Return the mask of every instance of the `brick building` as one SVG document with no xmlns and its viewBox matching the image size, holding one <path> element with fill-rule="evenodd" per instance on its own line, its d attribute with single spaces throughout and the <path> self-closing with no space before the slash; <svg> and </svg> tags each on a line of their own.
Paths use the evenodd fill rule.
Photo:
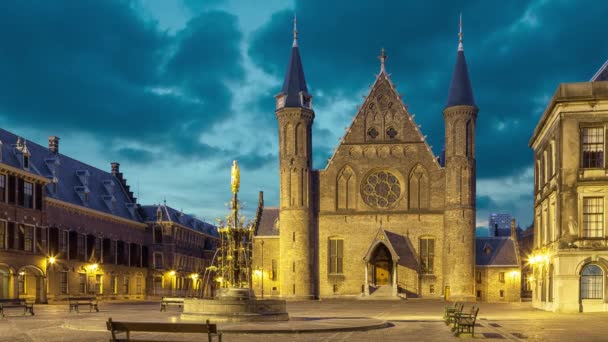
<svg viewBox="0 0 608 342">
<path fill-rule="evenodd" d="M 150 233 L 146 238 L 146 244 L 149 248 L 150 262 L 150 271 L 148 276 L 149 294 L 157 296 L 193 296 L 213 291 L 214 281 L 204 282 L 203 276 L 207 267 L 211 265 L 217 245 L 217 232 L 214 226 L 162 204 L 163 205 L 142 206 L 145 221 L 149 228 Z M 208 289 L 202 289 L 203 285 L 207 285 Z"/>
<path fill-rule="evenodd" d="M 445 144 L 445 162 L 440 164 L 391 81 L 385 66 L 386 56 L 383 51 L 380 57 L 381 68 L 369 93 L 325 169 L 317 170 L 312 168 L 313 109 L 312 96 L 308 93 L 297 40 L 296 31 L 282 91 L 276 96 L 276 113 L 279 129 L 280 199 L 278 223 L 278 243 L 276 236 L 260 235 L 255 239 L 260 246 L 254 248 L 254 264 L 261 264 L 261 245 L 264 240 L 264 269 L 268 270 L 268 260 L 276 260 L 278 276 L 271 284 L 275 292 L 286 299 L 368 295 L 381 287 L 396 298 L 400 291 L 421 296 L 475 299 L 475 125 L 477 112 L 461 39 L 458 48 L 454 71 L 443 115 L 446 127 Z M 263 273 L 266 294 L 269 274 Z"/>
<path fill-rule="evenodd" d="M 117 163 L 112 163 L 109 171 L 104 171 L 59 153 L 59 137 L 50 137 L 48 148 L 28 141 L 0 128 L 0 209 L 4 209 L 0 215 L 0 298 L 33 297 L 39 302 L 62 299 L 70 295 L 91 294 L 110 299 L 142 299 L 147 295 L 154 295 L 146 281 L 153 256 L 148 249 L 158 247 L 153 243 L 154 225 L 147 220 L 146 212 L 137 202 Z M 198 239 L 198 235 L 180 234 L 181 254 L 193 258 L 195 265 L 207 264 L 211 253 L 200 251 L 206 247 L 213 249 L 215 244 Z M 195 224 L 193 218 L 187 215 L 180 215 L 180 223 L 198 232 L 197 227 L 203 227 L 209 239 L 217 238 L 214 227 L 199 221 Z"/>
</svg>

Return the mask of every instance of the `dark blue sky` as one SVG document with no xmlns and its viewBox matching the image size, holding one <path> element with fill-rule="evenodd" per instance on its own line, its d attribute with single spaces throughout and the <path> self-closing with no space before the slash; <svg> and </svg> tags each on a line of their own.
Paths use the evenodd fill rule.
<svg viewBox="0 0 608 342">
<path fill-rule="evenodd" d="M 350 122 L 380 67 L 376 57 L 383 46 L 388 53 L 387 70 L 436 153 L 442 149 L 444 137 L 442 114 L 456 53 L 459 11 L 463 13 L 465 51 L 479 112 L 477 128 L 478 226 L 485 226 L 489 211 L 511 212 L 525 227 L 532 222 L 532 151 L 526 146 L 539 117 L 560 82 L 587 81 L 608 57 L 607 2 L 541 1 L 453 1 L 384 1 L 381 8 L 376 1 L 247 1 L 197 0 L 185 1 L 144 0 L 134 1 L 22 1 L 0 2 L 0 126 L 44 145 L 48 135 L 60 135 L 62 152 L 109 171 L 109 163 L 117 160 L 143 203 L 152 204 L 166 198 L 168 204 L 209 220 L 221 215 L 229 196 L 229 171 L 231 159 L 238 159 L 242 167 L 242 196 L 250 214 L 257 202 L 257 191 L 264 190 L 267 205 L 278 204 L 277 136 L 273 96 L 279 92 L 290 50 L 293 12 L 297 12 L 301 54 L 316 113 L 313 136 L 315 167 L 322 169 Z"/>
</svg>

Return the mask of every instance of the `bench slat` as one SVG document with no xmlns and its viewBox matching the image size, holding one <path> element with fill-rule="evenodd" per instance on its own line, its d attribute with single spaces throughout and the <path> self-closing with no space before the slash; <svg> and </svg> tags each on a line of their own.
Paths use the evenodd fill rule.
<svg viewBox="0 0 608 342">
<path fill-rule="evenodd" d="M 154 323 L 146 322 L 118 322 L 112 321 L 112 328 L 116 331 L 131 331 L 148 332 L 187 333 L 217 333 L 217 327 L 214 323 L 207 326 L 207 324 L 183 323 L 160 323 L 152 322 Z"/>
</svg>

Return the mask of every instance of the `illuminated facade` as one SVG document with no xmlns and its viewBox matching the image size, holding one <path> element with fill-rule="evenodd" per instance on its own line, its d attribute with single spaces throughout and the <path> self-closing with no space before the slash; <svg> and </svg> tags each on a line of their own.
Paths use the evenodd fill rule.
<svg viewBox="0 0 608 342">
<path fill-rule="evenodd" d="M 277 217 L 259 232 L 254 244 L 254 266 L 259 266 L 264 280 L 254 278 L 256 293 L 263 287 L 265 295 L 271 294 L 290 299 L 299 299 L 385 295 L 396 298 L 404 294 L 429 297 L 448 297 L 475 300 L 475 126 L 477 111 L 461 41 L 458 48 L 453 76 L 443 114 L 446 130 L 445 160 L 440 160 L 434 155 L 424 136 L 395 88 L 385 67 L 386 56 L 382 50 L 380 71 L 364 101 L 324 170 L 312 169 L 312 146 L 314 113 L 312 97 L 308 92 L 296 37 L 295 37 L 282 91 L 276 96 L 276 114 L 279 131 L 279 149 L 280 203 Z"/>
<path fill-rule="evenodd" d="M 146 210 L 138 204 L 121 172 L 119 163 L 112 163 L 109 173 L 59 153 L 59 137 L 50 137 L 48 147 L 29 142 L 8 131 L 0 129 L 0 298 L 29 297 L 40 303 L 62 299 L 71 295 L 93 294 L 106 299 L 142 299 L 150 295 L 161 295 L 154 292 L 154 278 L 148 276 L 150 268 L 155 273 L 153 254 L 149 253 L 151 248 L 156 252 L 158 245 L 154 243 L 154 225 L 168 226 L 166 243 L 171 252 L 167 257 L 176 273 L 176 281 L 168 287 L 174 293 L 188 287 L 188 283 L 179 280 L 184 271 L 190 275 L 204 267 L 212 252 L 206 251 L 205 247 L 213 249 L 215 245 L 206 240 L 213 240 L 217 235 L 214 227 L 182 214 L 158 223 L 155 218 L 148 221 Z M 167 212 L 174 210 L 164 206 Z"/>
<path fill-rule="evenodd" d="M 533 291 L 533 306 L 555 312 L 579 312 L 608 311 L 606 276 L 608 272 L 608 237 L 606 229 L 606 212 L 608 200 L 608 165 L 605 161 L 606 133 L 608 126 L 608 83 L 604 80 L 606 64 L 590 82 L 561 84 L 555 93 L 538 124 L 530 141 L 535 156 L 534 213 L 534 245 L 528 261 L 534 273 L 529 277 Z"/>
</svg>

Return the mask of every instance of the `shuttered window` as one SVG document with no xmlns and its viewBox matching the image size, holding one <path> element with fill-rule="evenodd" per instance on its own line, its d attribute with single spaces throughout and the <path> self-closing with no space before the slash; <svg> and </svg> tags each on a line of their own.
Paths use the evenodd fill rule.
<svg viewBox="0 0 608 342">
<path fill-rule="evenodd" d="M 344 239 L 329 239 L 329 274 L 343 274 L 343 249 Z"/>
<path fill-rule="evenodd" d="M 421 261 L 420 266 L 421 270 L 421 274 L 434 274 L 434 238 L 420 238 L 420 259 Z"/>
</svg>

